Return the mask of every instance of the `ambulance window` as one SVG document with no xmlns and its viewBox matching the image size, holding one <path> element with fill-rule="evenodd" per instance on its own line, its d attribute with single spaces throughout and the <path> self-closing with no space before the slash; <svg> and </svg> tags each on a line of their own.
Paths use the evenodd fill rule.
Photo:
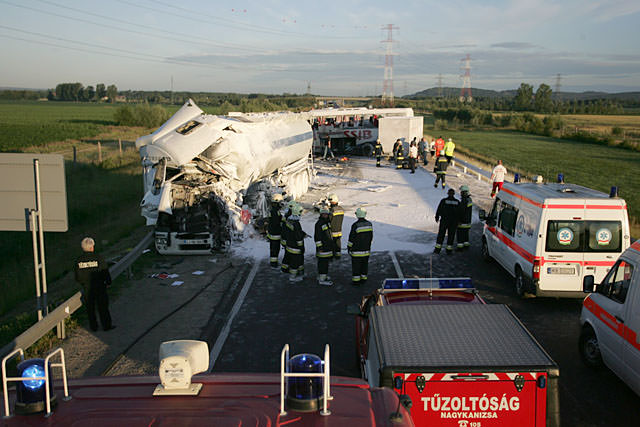
<svg viewBox="0 0 640 427">
<path fill-rule="evenodd" d="M 626 261 L 620 260 L 616 264 L 611 270 L 600 286 L 602 288 L 601 293 L 607 296 L 611 299 L 621 304 L 625 302 L 631 280 L 633 273 L 633 266 Z"/>
<path fill-rule="evenodd" d="M 586 223 L 587 243 L 586 252 L 621 252 L 622 230 L 621 221 L 587 221 Z"/>
<path fill-rule="evenodd" d="M 548 221 L 546 243 L 546 251 L 557 252 L 579 252 L 583 250 L 582 243 L 584 232 L 584 223 L 581 221 L 562 221 L 553 220 Z"/>
<path fill-rule="evenodd" d="M 502 203 L 498 222 L 498 226 L 504 231 L 510 235 L 513 235 L 514 233 L 518 211 L 515 207 L 507 203 L 503 202 Z"/>
</svg>

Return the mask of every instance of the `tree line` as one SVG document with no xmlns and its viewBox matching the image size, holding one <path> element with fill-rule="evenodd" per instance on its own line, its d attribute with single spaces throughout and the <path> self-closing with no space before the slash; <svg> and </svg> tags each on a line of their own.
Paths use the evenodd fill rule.
<svg viewBox="0 0 640 427">
<path fill-rule="evenodd" d="M 77 83 L 61 83 L 57 85 L 55 89 L 49 89 L 47 96 L 47 99 L 54 101 L 81 101 L 85 102 L 106 100 L 114 103 L 118 94 L 118 89 L 114 84 L 107 86 L 103 83 L 98 83 L 95 87 L 91 85 L 84 87 L 82 83 L 75 82 Z"/>
</svg>

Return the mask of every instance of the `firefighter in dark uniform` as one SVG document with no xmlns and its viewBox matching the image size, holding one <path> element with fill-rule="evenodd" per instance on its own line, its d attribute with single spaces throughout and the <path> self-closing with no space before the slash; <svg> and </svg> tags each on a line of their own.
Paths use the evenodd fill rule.
<svg viewBox="0 0 640 427">
<path fill-rule="evenodd" d="M 286 228 L 284 231 L 284 235 L 286 239 L 286 250 L 289 255 L 289 264 L 290 282 L 298 282 L 303 280 L 304 272 L 304 239 L 306 235 L 302 229 L 299 221 L 302 213 L 302 207 L 296 203 L 291 209 L 291 214 L 286 223 Z"/>
<path fill-rule="evenodd" d="M 314 237 L 316 248 L 316 252 L 318 272 L 318 284 L 326 286 L 330 286 L 334 284 L 328 276 L 328 271 L 329 263 L 333 256 L 333 239 L 331 235 L 330 212 L 329 208 L 323 205 L 320 209 L 320 215 L 315 225 Z"/>
<path fill-rule="evenodd" d="M 278 267 L 278 260 L 281 243 L 282 221 L 282 217 L 280 213 L 281 205 L 283 198 L 282 194 L 277 193 L 272 196 L 270 213 L 269 215 L 267 227 L 267 237 L 270 243 L 270 265 L 273 269 Z"/>
<path fill-rule="evenodd" d="M 442 153 L 436 158 L 435 162 L 434 171 L 436 174 L 436 180 L 434 184 L 434 188 L 438 186 L 438 182 L 441 181 L 442 183 L 442 188 L 445 188 L 445 184 L 446 172 L 449 163 L 442 150 Z"/>
<path fill-rule="evenodd" d="M 83 289 L 82 294 L 82 299 L 87 311 L 90 327 L 92 331 L 96 331 L 98 328 L 96 316 L 96 307 L 100 318 L 100 322 L 104 330 L 107 331 L 114 328 L 108 306 L 108 299 L 107 288 L 111 283 L 111 277 L 106 263 L 102 257 L 94 252 L 95 246 L 94 239 L 87 237 L 82 240 L 81 245 L 83 252 L 77 259 L 74 267 L 75 275 L 75 280 L 80 283 Z"/>
<path fill-rule="evenodd" d="M 282 217 L 281 228 L 281 245 L 284 251 L 283 259 L 281 266 L 281 271 L 284 273 L 289 273 L 289 264 L 290 254 L 286 250 L 286 237 L 287 225 L 289 217 L 291 216 L 292 208 L 296 203 L 294 200 L 290 200 L 287 205 L 287 209 Z"/>
<path fill-rule="evenodd" d="M 376 167 L 380 167 L 381 165 L 381 158 L 384 153 L 382 145 L 379 139 L 376 139 L 376 144 L 374 148 L 374 152 L 376 157 Z"/>
<path fill-rule="evenodd" d="M 398 140 L 398 146 L 396 152 L 396 168 L 399 169 L 403 168 L 404 159 L 404 155 L 403 148 L 404 150 L 403 144 L 401 140 Z"/>
<path fill-rule="evenodd" d="M 426 166 L 428 162 L 428 145 L 424 137 L 422 137 L 418 144 L 418 147 L 419 153 L 422 157 L 423 161 L 423 165 Z"/>
<path fill-rule="evenodd" d="M 348 245 L 348 251 L 352 258 L 352 285 L 358 285 L 363 284 L 367 281 L 368 267 L 368 263 L 373 235 L 372 223 L 365 219 L 366 215 L 366 210 L 362 208 L 358 208 L 355 213 L 358 220 L 352 226 L 350 231 Z"/>
<path fill-rule="evenodd" d="M 449 255 L 453 250 L 453 244 L 458 223 L 459 207 L 460 201 L 454 197 L 456 191 L 450 188 L 448 191 L 448 197 L 441 200 L 438 206 L 435 217 L 436 222 L 439 222 L 439 231 L 438 231 L 434 253 L 440 253 L 445 234 L 447 234 L 447 243 L 446 250 Z"/>
<path fill-rule="evenodd" d="M 456 250 L 460 251 L 469 249 L 470 247 L 469 236 L 472 218 L 472 212 L 473 204 L 472 199 L 469 193 L 469 189 L 467 185 L 462 185 L 460 188 L 461 196 L 459 218 L 460 223 L 458 224 L 457 235 L 457 246 Z"/>
<path fill-rule="evenodd" d="M 344 211 L 342 207 L 338 205 L 339 201 L 337 194 L 330 194 L 328 198 L 330 205 L 330 218 L 332 234 L 333 242 L 334 240 L 333 255 L 334 259 L 337 259 L 341 257 L 341 246 L 342 228 L 344 216 Z"/>
</svg>

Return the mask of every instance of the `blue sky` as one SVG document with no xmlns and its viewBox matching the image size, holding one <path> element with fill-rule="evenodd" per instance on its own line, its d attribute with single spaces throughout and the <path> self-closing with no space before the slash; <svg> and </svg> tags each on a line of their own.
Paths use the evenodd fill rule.
<svg viewBox="0 0 640 427">
<path fill-rule="evenodd" d="M 254 1 L 154 0 L 0 0 L 0 87 L 50 88 L 61 82 L 116 84 L 119 89 L 170 90 L 172 77 L 174 90 L 227 92 L 304 93 L 310 81 L 313 94 L 368 96 L 382 92 L 387 33 L 382 27 L 393 23 L 394 95 L 399 96 L 436 86 L 440 74 L 443 86 L 461 87 L 462 58 L 470 54 L 472 87 L 501 90 L 517 88 L 522 83 L 556 85 L 556 76 L 560 74 L 561 91 L 599 90 L 613 92 L 640 91 L 640 0 L 537 0 L 483 1 L 461 0 L 437 1 L 424 0 L 404 1 L 361 0 L 316 2 L 273 0 Z"/>
</svg>

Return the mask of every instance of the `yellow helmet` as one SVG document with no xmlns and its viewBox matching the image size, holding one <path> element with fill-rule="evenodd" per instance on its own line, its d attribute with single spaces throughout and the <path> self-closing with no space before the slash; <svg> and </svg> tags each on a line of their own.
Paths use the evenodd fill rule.
<svg viewBox="0 0 640 427">
<path fill-rule="evenodd" d="M 281 202 L 283 201 L 283 197 L 282 194 L 278 193 L 276 193 L 272 195 L 272 201 L 275 202 Z"/>
</svg>

